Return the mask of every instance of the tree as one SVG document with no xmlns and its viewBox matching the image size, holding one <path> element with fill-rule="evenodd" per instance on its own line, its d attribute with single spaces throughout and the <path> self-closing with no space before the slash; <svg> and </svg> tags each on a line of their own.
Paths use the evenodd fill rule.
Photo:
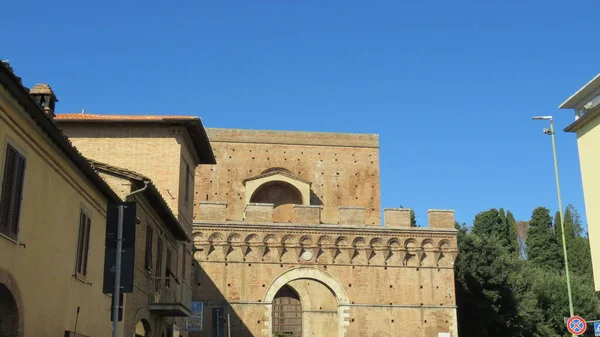
<svg viewBox="0 0 600 337">
<path fill-rule="evenodd" d="M 513 215 L 510 211 L 506 212 L 503 208 L 498 209 L 500 210 L 492 209 L 480 213 L 476 215 L 473 226 L 473 233 L 479 235 L 494 236 L 503 247 L 507 248 L 509 252 L 514 253 L 519 252 L 519 247 L 516 230 L 516 222 Z"/>
<path fill-rule="evenodd" d="M 562 268 L 563 260 L 561 254 L 561 250 L 552 229 L 552 220 L 549 214 L 549 210 L 544 207 L 538 207 L 533 211 L 528 230 L 526 243 L 527 249 L 527 258 L 532 266 L 556 272 Z"/>
<path fill-rule="evenodd" d="M 564 213 L 564 224 L 566 241 L 569 260 L 569 266 L 571 271 L 576 274 L 593 279 L 591 261 L 591 256 L 588 237 L 583 236 L 583 228 L 579 214 L 575 207 L 569 203 Z M 554 223 L 557 240 L 562 250 L 562 230 L 560 224 L 560 217 L 558 212 L 557 212 Z"/>
<path fill-rule="evenodd" d="M 511 211 L 507 211 L 506 217 L 507 223 L 508 239 L 508 243 L 510 251 L 519 255 L 520 257 L 520 248 L 517 231 L 517 223 Z"/>
<path fill-rule="evenodd" d="M 460 335 L 478 337 L 499 336 L 513 336 L 509 323 L 515 315 L 516 305 L 514 298 L 511 294 L 511 288 L 508 282 L 510 268 L 510 258 L 496 236 L 480 235 L 475 233 L 467 234 L 466 228 L 459 229 L 459 254 L 455 262 L 456 272 L 456 287 Z"/>
</svg>

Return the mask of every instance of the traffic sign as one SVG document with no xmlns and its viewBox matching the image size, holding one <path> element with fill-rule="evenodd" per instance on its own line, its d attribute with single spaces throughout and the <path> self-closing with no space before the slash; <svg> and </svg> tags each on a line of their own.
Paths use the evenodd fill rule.
<svg viewBox="0 0 600 337">
<path fill-rule="evenodd" d="M 594 322 L 594 330 L 595 336 L 600 336 L 600 322 Z"/>
<path fill-rule="evenodd" d="M 578 316 L 574 316 L 570 318 L 569 318 L 566 325 L 569 332 L 576 335 L 579 335 L 584 334 L 587 328 L 587 325 L 584 319 Z"/>
</svg>

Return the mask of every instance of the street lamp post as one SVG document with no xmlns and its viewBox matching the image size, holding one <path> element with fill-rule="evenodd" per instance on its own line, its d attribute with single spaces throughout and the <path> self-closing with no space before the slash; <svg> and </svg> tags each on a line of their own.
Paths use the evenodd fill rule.
<svg viewBox="0 0 600 337">
<path fill-rule="evenodd" d="M 564 221 L 563 211 L 561 197 L 557 158 L 554 129 L 553 124 L 553 116 L 535 116 L 532 120 L 548 120 L 550 124 L 550 129 L 544 129 L 544 134 L 550 135 L 552 140 L 552 145 L 554 161 L 555 175 L 557 190 L 559 211 L 561 223 L 562 239 L 563 252 L 564 256 L 567 285 L 569 305 L 570 317 L 574 317 L 574 312 L 573 305 L 571 288 L 569 268 L 566 242 L 565 238 Z"/>
</svg>

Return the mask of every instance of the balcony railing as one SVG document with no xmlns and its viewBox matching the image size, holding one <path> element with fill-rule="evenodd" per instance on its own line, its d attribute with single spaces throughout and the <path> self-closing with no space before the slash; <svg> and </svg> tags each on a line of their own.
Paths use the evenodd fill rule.
<svg viewBox="0 0 600 337">
<path fill-rule="evenodd" d="M 187 317 L 191 315 L 191 287 L 180 279 L 175 277 L 156 277 L 150 279 L 149 286 L 149 296 L 150 310 L 161 316 L 182 317 Z"/>
</svg>

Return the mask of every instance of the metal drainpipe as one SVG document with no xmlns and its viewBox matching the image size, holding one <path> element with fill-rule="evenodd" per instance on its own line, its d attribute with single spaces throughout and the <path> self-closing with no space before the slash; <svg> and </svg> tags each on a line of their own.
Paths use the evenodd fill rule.
<svg viewBox="0 0 600 337">
<path fill-rule="evenodd" d="M 132 192 L 126 195 L 123 199 L 125 202 L 127 199 L 127 198 L 134 195 L 142 192 L 146 190 L 150 182 L 151 181 L 144 181 L 144 187 L 138 190 Z"/>
</svg>

